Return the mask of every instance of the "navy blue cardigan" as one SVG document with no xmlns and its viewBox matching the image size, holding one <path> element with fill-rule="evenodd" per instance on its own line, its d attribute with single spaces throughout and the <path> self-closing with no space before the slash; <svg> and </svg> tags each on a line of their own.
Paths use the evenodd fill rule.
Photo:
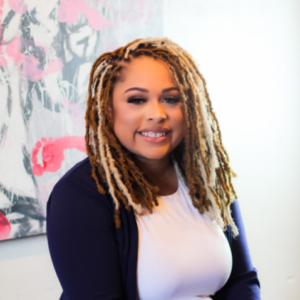
<svg viewBox="0 0 300 300">
<path fill-rule="evenodd" d="M 114 223 L 114 205 L 110 194 L 103 195 L 98 192 L 96 185 L 91 176 L 91 165 L 87 158 L 75 166 L 61 178 L 52 191 L 47 206 L 47 234 L 50 253 L 54 267 L 63 290 L 60 300 L 136 300 L 137 294 L 137 277 L 138 229 L 133 211 L 127 211 L 122 205 L 121 214 L 121 228 L 116 229 Z M 221 300 L 260 300 L 260 287 L 256 270 L 253 268 L 248 248 L 238 202 L 234 201 L 231 207 L 234 218 L 240 233 L 237 238 L 233 239 L 229 228 L 225 233 L 231 248 L 233 259 L 233 267 L 229 280 L 221 290 L 216 293 L 213 299 Z"/>
</svg>

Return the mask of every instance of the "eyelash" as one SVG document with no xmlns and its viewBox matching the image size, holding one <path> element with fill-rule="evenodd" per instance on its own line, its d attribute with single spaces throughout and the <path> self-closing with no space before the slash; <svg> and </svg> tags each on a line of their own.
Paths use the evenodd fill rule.
<svg viewBox="0 0 300 300">
<path fill-rule="evenodd" d="M 132 103 L 138 105 L 143 103 L 146 102 L 147 99 L 145 98 L 133 96 L 131 97 L 129 97 L 127 102 L 130 103 Z M 164 100 L 166 99 L 170 99 L 173 101 L 171 102 L 167 102 L 170 104 L 174 104 L 180 102 L 180 98 L 178 97 L 173 97 L 169 96 L 169 97 L 164 98 Z"/>
</svg>

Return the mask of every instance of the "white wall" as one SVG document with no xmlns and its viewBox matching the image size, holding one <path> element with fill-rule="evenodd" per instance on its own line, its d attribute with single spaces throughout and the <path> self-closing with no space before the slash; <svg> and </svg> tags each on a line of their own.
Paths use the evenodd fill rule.
<svg viewBox="0 0 300 300">
<path fill-rule="evenodd" d="M 58 300 L 60 296 L 61 292 L 60 284 L 56 276 L 50 257 L 46 238 L 45 234 L 44 235 L 36 236 L 12 240 L 2 241 L 0 243 L 0 300 Z"/>
<path fill-rule="evenodd" d="M 233 169 L 238 175 L 234 182 L 239 197 L 254 265 L 258 269 L 262 288 L 263 300 L 300 300 L 300 257 L 299 222 L 298 213 L 300 208 L 298 179 L 300 178 L 300 147 L 299 136 L 300 120 L 298 116 L 300 109 L 300 38 L 300 8 L 299 1 L 283 0 L 164 0 L 164 19 L 165 35 L 177 42 L 189 51 L 194 57 L 207 81 L 208 89 L 217 115 L 221 125 L 225 145 L 230 155 Z M 1 300 L 38 300 L 59 299 L 61 288 L 53 270 L 49 255 L 45 235 L 16 240 L 0 242 L 0 280 Z"/>
<path fill-rule="evenodd" d="M 238 175 L 234 182 L 240 202 L 253 262 L 259 273 L 262 291 L 262 300 L 300 300 L 300 236 L 298 232 L 300 221 L 299 217 L 300 205 L 300 186 L 298 182 L 300 178 L 300 141 L 299 137 L 300 119 L 300 1 L 284 0 L 166 0 L 164 10 L 164 31 L 165 35 L 187 49 L 199 65 L 200 69 L 206 80 L 211 99 L 221 126 L 224 144 L 230 155 L 232 168 Z"/>
</svg>

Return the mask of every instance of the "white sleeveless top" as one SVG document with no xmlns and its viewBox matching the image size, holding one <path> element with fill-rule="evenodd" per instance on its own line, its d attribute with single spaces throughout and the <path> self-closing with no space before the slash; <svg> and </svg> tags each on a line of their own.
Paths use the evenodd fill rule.
<svg viewBox="0 0 300 300">
<path fill-rule="evenodd" d="M 214 295 L 228 280 L 232 267 L 232 254 L 227 240 L 221 228 L 214 222 L 210 221 L 208 217 L 201 215 L 193 205 L 187 189 L 182 182 L 178 179 L 178 189 L 174 194 L 166 196 L 158 196 L 159 205 L 154 208 L 153 213 L 142 216 L 136 215 L 139 235 L 137 278 L 137 299 L 144 300 L 206 300 L 211 299 L 210 295 Z"/>
</svg>

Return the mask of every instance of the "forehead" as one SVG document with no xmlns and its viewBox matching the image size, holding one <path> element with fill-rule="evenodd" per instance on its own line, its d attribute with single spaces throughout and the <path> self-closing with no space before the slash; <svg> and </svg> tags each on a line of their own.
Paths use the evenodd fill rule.
<svg viewBox="0 0 300 300">
<path fill-rule="evenodd" d="M 144 56 L 132 59 L 129 63 L 122 64 L 122 78 L 120 82 L 121 85 L 164 85 L 177 86 L 173 76 L 171 71 L 167 65 L 167 64 L 159 60 L 150 57 Z"/>
</svg>

